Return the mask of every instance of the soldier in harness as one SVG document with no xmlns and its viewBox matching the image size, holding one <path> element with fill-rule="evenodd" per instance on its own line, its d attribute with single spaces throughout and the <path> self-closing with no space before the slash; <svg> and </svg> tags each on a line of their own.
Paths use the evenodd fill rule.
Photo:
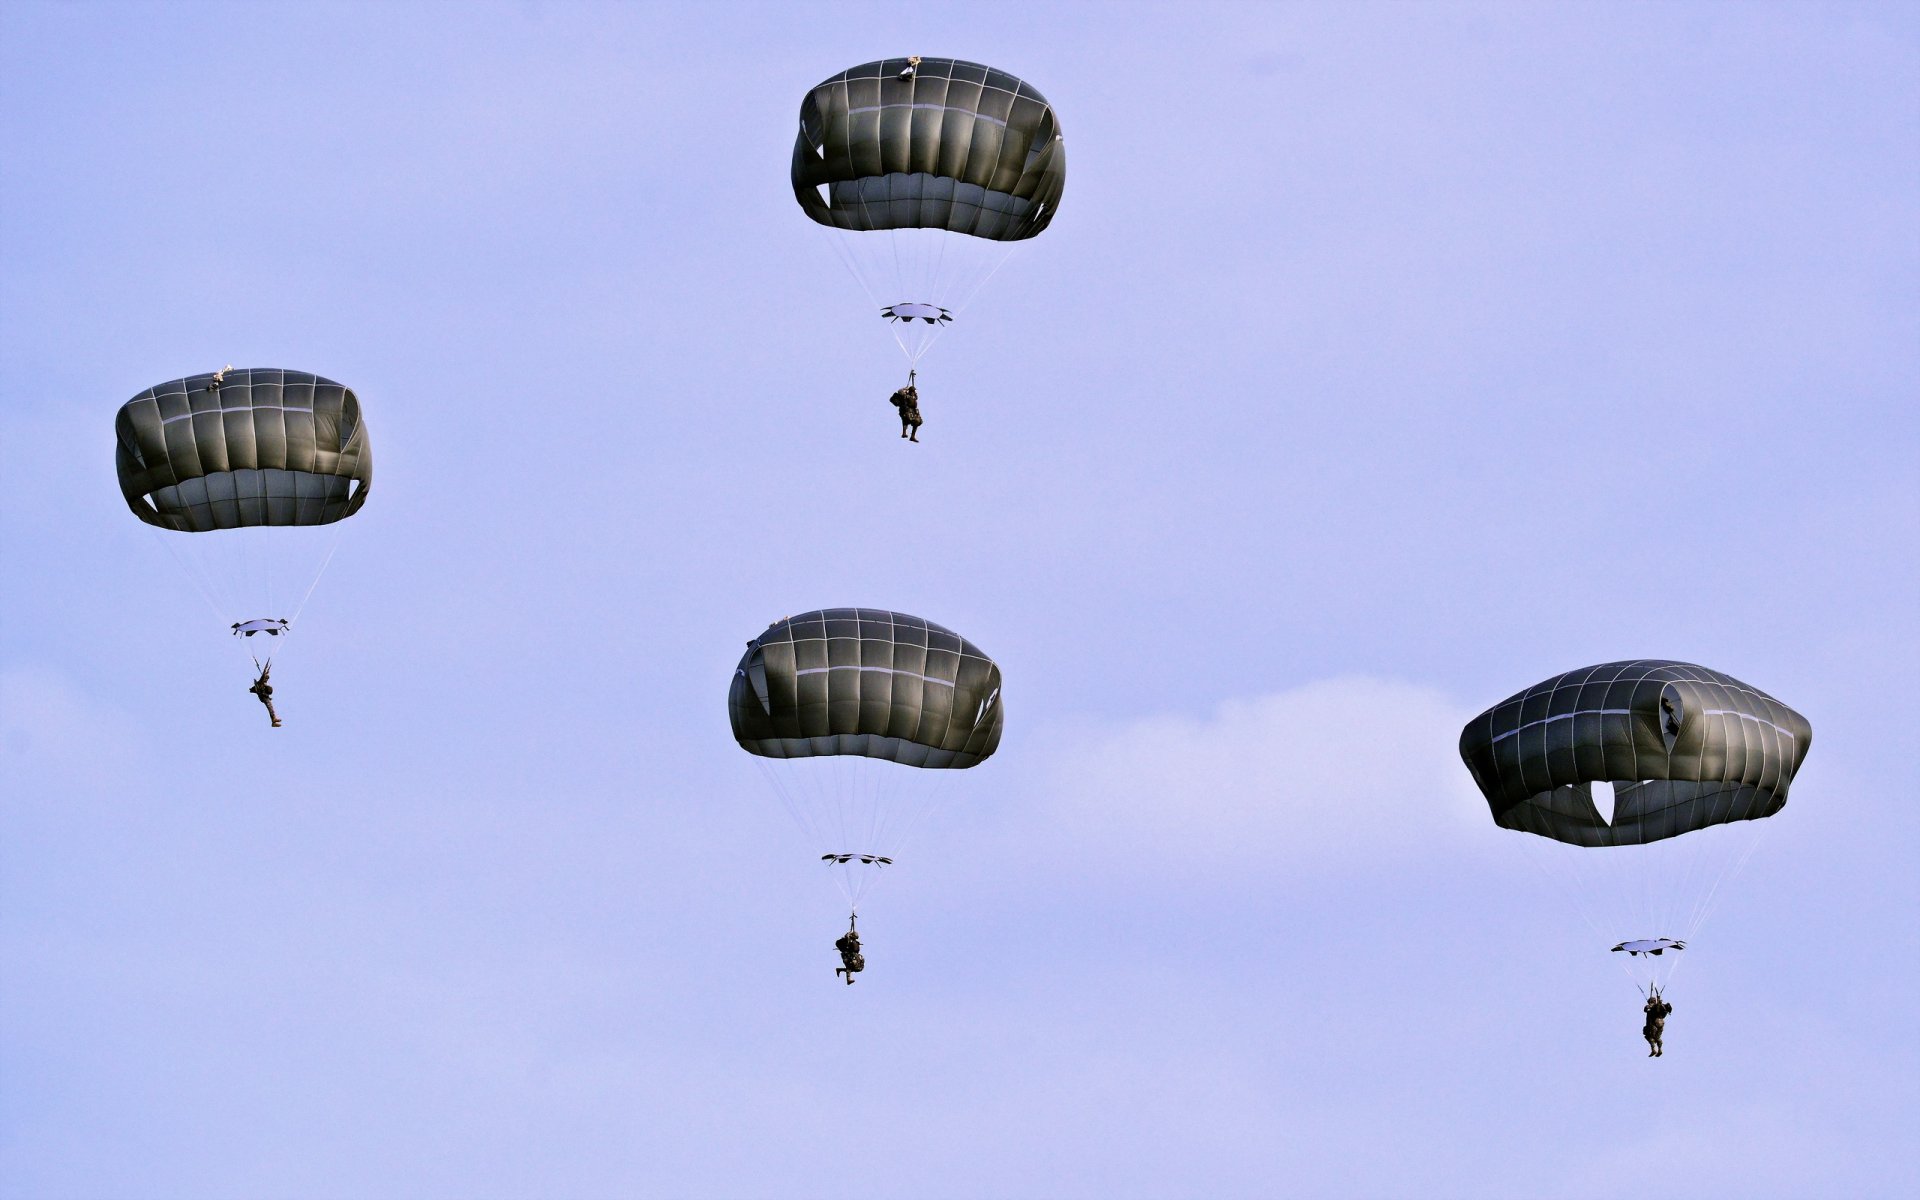
<svg viewBox="0 0 1920 1200">
<path fill-rule="evenodd" d="M 849 986 L 855 982 L 854 975 L 864 969 L 865 962 L 861 947 L 860 937 L 855 926 L 856 918 L 850 917 L 850 929 L 835 941 L 835 946 L 841 957 L 843 965 L 835 970 L 836 977 L 845 975 L 845 983 Z"/>
<path fill-rule="evenodd" d="M 272 699 L 273 689 L 269 681 L 271 666 L 270 661 L 262 667 L 258 677 L 247 690 L 256 696 L 268 711 L 272 727 L 277 728 L 281 727 L 282 721 L 277 715 Z"/>
<path fill-rule="evenodd" d="M 1663 1056 L 1663 1040 L 1665 1018 L 1672 1012 L 1672 1005 L 1667 1002 L 1657 988 L 1652 989 L 1643 1008 L 1645 1016 L 1643 1035 L 1650 1047 L 1649 1057 Z"/>
<path fill-rule="evenodd" d="M 917 389 L 914 382 L 915 372 L 911 371 L 908 385 L 896 390 L 892 395 L 889 402 L 898 410 L 902 424 L 901 437 L 917 443 L 917 430 L 923 423 L 918 404 Z"/>
</svg>

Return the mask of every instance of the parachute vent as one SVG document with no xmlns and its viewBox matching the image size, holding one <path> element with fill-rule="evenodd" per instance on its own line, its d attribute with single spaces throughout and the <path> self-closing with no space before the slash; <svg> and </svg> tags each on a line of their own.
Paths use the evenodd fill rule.
<svg viewBox="0 0 1920 1200">
<path fill-rule="evenodd" d="M 1609 826 L 1613 824 L 1616 802 L 1616 794 L 1614 782 L 1606 780 L 1598 780 L 1588 783 L 1590 799 L 1601 822 Z"/>
<path fill-rule="evenodd" d="M 979 725 L 984 719 L 987 713 L 996 701 L 1000 690 L 996 687 L 992 692 L 982 699 L 978 707 L 975 718 L 975 724 Z"/>
</svg>

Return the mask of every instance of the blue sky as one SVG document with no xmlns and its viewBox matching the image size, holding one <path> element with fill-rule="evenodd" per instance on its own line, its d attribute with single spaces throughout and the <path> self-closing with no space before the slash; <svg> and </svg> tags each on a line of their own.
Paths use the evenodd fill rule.
<svg viewBox="0 0 1920 1200">
<path fill-rule="evenodd" d="M 1901 697 L 1915 674 L 1920 434 L 1920 19 L 1899 5 L 468 6 L 16 5 L 0 10 L 0 554 L 0 1190 L 27 1197 L 1330 1196 L 1899 1195 L 1916 1189 L 1916 736 Z M 1768 690 L 1810 717 L 1816 741 L 1788 805 L 1690 953 L 1662 1062 L 1642 1058 L 1637 994 L 1472 794 L 1453 744 L 1466 717 L 1537 679 L 1589 662 L 1644 656 L 1699 661 Z M 886 403 L 900 358 L 784 180 L 800 97 L 843 66 L 905 52 L 984 60 L 1035 82 L 1060 112 L 1070 167 L 1059 219 L 1004 269 L 925 360 L 923 446 L 901 447 Z M 862 914 L 873 963 L 859 988 L 830 983 L 840 899 L 727 729 L 722 698 L 742 644 L 778 615 L 832 603 L 896 607 L 960 629 L 1003 664 L 1009 724 L 1001 753 L 964 777 Z M 271 733 L 187 578 L 119 500 L 110 461 L 114 409 L 150 384 L 229 363 L 317 370 L 360 392 L 378 471 L 275 679 L 288 727 Z"/>
</svg>

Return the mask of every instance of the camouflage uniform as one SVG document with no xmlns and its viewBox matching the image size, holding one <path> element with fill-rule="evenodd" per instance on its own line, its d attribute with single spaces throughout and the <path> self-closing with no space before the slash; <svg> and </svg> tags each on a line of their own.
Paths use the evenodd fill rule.
<svg viewBox="0 0 1920 1200">
<path fill-rule="evenodd" d="M 917 388 L 910 384 L 893 392 L 889 402 L 898 409 L 902 423 L 902 437 L 917 442 L 917 430 L 923 422 L 917 403 Z"/>
<path fill-rule="evenodd" d="M 1666 1016 L 1672 1012 L 1672 1005 L 1656 992 L 1647 1001 L 1643 1009 L 1646 1017 L 1642 1032 L 1650 1047 L 1649 1056 L 1661 1056 L 1663 1052 L 1662 1041 Z"/>
<path fill-rule="evenodd" d="M 854 982 L 854 974 L 864 970 L 865 964 L 858 931 L 850 930 L 835 941 L 835 945 L 842 958 L 843 966 L 835 970 L 836 976 L 844 974 L 848 985 Z"/>
<path fill-rule="evenodd" d="M 276 712 L 272 699 L 273 689 L 268 680 L 270 666 L 262 670 L 260 677 L 253 682 L 248 691 L 256 696 L 267 709 L 272 727 L 276 728 L 281 727 L 282 723 Z"/>
</svg>

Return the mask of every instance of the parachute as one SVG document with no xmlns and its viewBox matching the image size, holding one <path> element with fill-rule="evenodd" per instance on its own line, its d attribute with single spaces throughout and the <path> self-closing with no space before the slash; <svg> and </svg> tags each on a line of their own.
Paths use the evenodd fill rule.
<svg viewBox="0 0 1920 1200">
<path fill-rule="evenodd" d="M 734 738 L 757 762 L 822 861 L 834 867 L 853 911 L 931 805 L 941 776 L 982 763 L 998 748 L 1003 726 L 1000 668 L 982 650 L 950 629 L 904 613 L 872 608 L 832 608 L 782 618 L 749 643 L 730 684 L 728 707 Z"/>
<path fill-rule="evenodd" d="M 1500 827 L 1526 833 L 1544 871 L 1566 883 L 1595 932 L 1628 954 L 1622 962 L 1639 987 L 1664 987 L 1682 956 L 1662 951 L 1683 949 L 1710 913 L 1720 887 L 1752 855 L 1764 819 L 1780 811 L 1811 742 L 1811 727 L 1799 713 L 1742 681 L 1704 667 L 1666 660 L 1631 660 L 1577 669 L 1538 683 L 1474 717 L 1461 734 L 1460 752 Z"/>
<path fill-rule="evenodd" d="M 1066 152 L 1051 104 L 1030 84 L 992 67 L 955 58 L 890 58 L 850 68 L 814 87 L 802 103 L 791 169 L 794 196 L 808 217 L 831 232 L 836 250 L 890 326 L 912 367 L 936 338 L 1000 265 L 1014 246 L 1043 232 L 1052 220 L 1064 188 Z"/>
<path fill-rule="evenodd" d="M 258 669 L 267 665 L 293 626 L 337 545 L 337 524 L 361 510 L 370 489 L 373 460 L 359 402 L 352 390 L 321 376 L 289 369 L 229 369 L 172 380 L 148 389 L 122 405 L 116 418 L 116 468 L 124 499 L 135 516 L 154 528 Z"/>
</svg>

